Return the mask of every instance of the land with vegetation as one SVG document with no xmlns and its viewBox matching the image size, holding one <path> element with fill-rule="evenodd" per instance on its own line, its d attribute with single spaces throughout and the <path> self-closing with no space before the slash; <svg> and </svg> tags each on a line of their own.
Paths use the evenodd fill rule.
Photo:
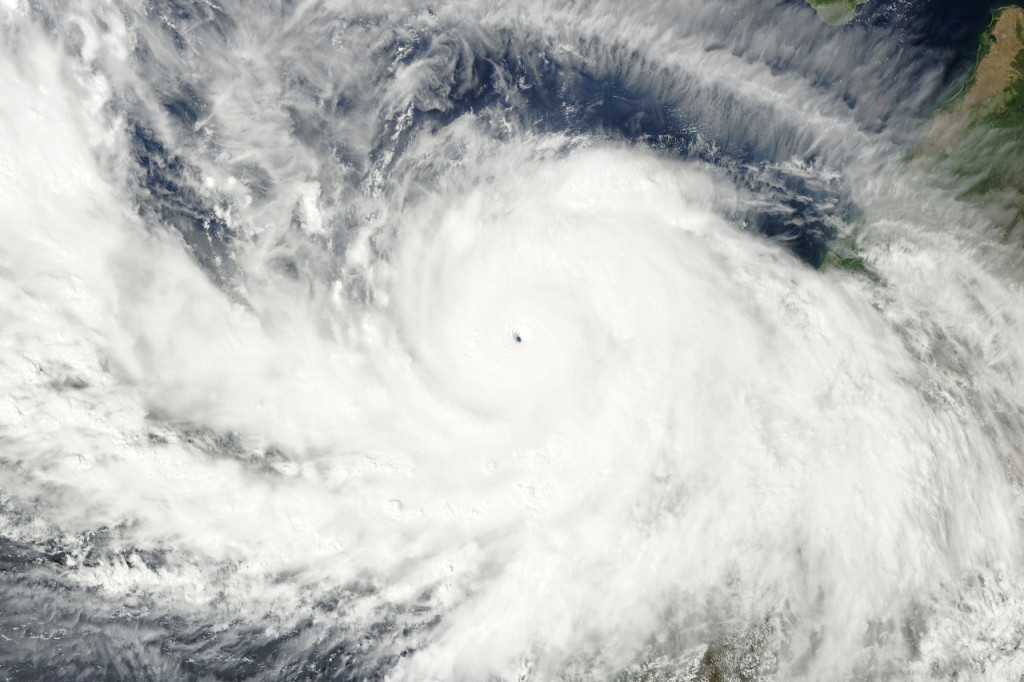
<svg viewBox="0 0 1024 682">
<path fill-rule="evenodd" d="M 829 24 L 841 24 L 850 20 L 853 16 L 857 5 L 867 2 L 867 0 L 808 0 L 809 4 L 814 7 L 820 17 Z"/>
<path fill-rule="evenodd" d="M 1006 239 L 1024 237 L 1024 7 L 1009 5 L 993 11 L 992 19 L 979 42 L 978 55 L 973 72 L 956 94 L 938 108 L 932 117 L 921 144 L 909 161 L 926 172 L 933 173 L 937 182 L 946 184 L 961 199 L 984 205 L 1004 231 Z M 823 261 L 821 269 L 840 269 L 871 277 L 875 277 L 858 255 L 854 237 L 848 237 L 836 245 Z M 864 0 L 846 0 L 847 6 Z"/>
<path fill-rule="evenodd" d="M 1006 6 L 995 11 L 991 22 L 980 42 L 977 64 L 971 77 L 954 97 L 935 113 L 927 137 L 915 157 L 916 162 L 931 165 L 950 174 L 960 198 L 990 205 L 1009 236 L 1024 231 L 1024 9 L 1018 6 Z"/>
</svg>

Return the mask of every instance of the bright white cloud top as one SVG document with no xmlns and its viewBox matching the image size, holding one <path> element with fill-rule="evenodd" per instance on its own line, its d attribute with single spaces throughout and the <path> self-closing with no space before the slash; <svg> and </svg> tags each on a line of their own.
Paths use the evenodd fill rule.
<svg viewBox="0 0 1024 682">
<path fill-rule="evenodd" d="M 0 671 L 6 679 L 764 680 L 1010 678 L 1024 674 L 1021 522 L 1024 427 L 1024 262 L 982 208 L 959 202 L 905 162 L 927 111 L 948 85 L 951 54 L 903 39 L 900 27 L 826 26 L 801 2 L 544 3 L 154 3 L 149 4 L 6 2 L 0 10 Z M 838 242 L 856 245 L 864 272 L 815 268 Z"/>
</svg>

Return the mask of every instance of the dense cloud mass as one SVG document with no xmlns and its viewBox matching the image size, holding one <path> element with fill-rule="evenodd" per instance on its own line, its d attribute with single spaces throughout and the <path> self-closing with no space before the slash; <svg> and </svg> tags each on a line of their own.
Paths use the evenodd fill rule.
<svg viewBox="0 0 1024 682">
<path fill-rule="evenodd" d="M 1024 250 L 996 212 L 966 199 L 939 167 L 910 162 L 933 110 L 959 87 L 971 45 L 931 35 L 927 3 L 870 1 L 846 26 L 829 26 L 800 0 L 414 1 L 0 0 L 0 680 L 630 680 L 1017 679 L 1024 675 L 1024 490 Z"/>
</svg>

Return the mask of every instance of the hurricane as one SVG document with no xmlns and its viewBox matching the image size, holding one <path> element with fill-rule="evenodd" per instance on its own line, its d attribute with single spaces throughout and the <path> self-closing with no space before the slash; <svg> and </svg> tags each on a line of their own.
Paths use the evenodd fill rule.
<svg viewBox="0 0 1024 682">
<path fill-rule="evenodd" d="M 722 680 L 1024 680 L 1024 254 L 1019 127 L 1024 61 L 1024 12 L 983 2 L 746 0 L 433 0 L 2 0 L 0 21 L 0 679 L 13 680 L 717 681 Z"/>
</svg>

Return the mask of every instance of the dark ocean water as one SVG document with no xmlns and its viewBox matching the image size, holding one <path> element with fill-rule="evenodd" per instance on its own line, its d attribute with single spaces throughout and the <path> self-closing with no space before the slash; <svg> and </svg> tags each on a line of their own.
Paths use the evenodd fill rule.
<svg viewBox="0 0 1024 682">
<path fill-rule="evenodd" d="M 457 29 L 445 36 L 428 33 L 396 40 L 378 57 L 396 67 L 437 61 L 440 54 L 448 71 L 438 78 L 438 90 L 422 94 L 413 109 L 411 121 L 385 120 L 369 159 L 399 156 L 406 141 L 423 129 L 438 130 L 467 113 L 499 110 L 524 129 L 547 133 L 564 133 L 646 146 L 681 158 L 713 164 L 755 194 L 770 193 L 772 210 L 751 212 L 740 217 L 752 229 L 780 240 L 812 267 L 820 265 L 837 236 L 834 221 L 853 222 L 859 213 L 837 180 L 823 183 L 779 168 L 780 163 L 792 160 L 814 165 L 819 155 L 801 136 L 798 122 L 773 122 L 771 113 L 743 102 L 733 93 L 708 91 L 683 83 L 672 89 L 689 93 L 680 100 L 660 82 L 638 82 L 634 74 L 645 66 L 632 63 L 627 46 L 591 45 L 595 51 L 612 50 L 612 64 L 597 64 L 584 57 L 567 61 L 542 41 L 532 41 L 508 29 L 491 35 Z M 853 110 L 864 93 L 871 93 L 881 110 L 869 110 L 867 125 L 882 130 L 893 116 L 926 116 L 961 84 L 972 68 L 980 34 L 995 3 L 930 1 L 907 3 L 870 3 L 860 6 L 853 23 L 824 30 L 838 33 L 856 31 L 915 50 L 911 68 L 941 74 L 942 86 L 904 103 L 899 97 L 877 98 L 881 84 L 872 78 L 862 83 L 859 62 L 837 60 L 823 67 L 807 60 L 814 43 L 801 53 L 764 55 L 778 72 L 808 70 L 806 75 L 825 90 L 842 90 L 842 98 Z M 142 206 L 178 228 L 198 258 L 218 281 L 230 267 L 232 231 L 190 184 L 196 171 L 172 153 L 144 119 L 134 122 L 135 158 L 142 173 L 141 182 L 150 199 Z M 185 81 L 169 87 L 162 109 L 187 132 L 210 111 L 202 92 L 203 84 Z M 235 30 L 234 20 L 211 6 L 166 1 L 151 8 L 185 23 L 195 22 L 222 38 Z M 315 149 L 324 149 L 331 125 L 296 110 L 294 123 L 297 140 Z M 267 192 L 273 180 L 257 166 L 242 169 L 243 182 L 258 196 Z M 364 174 L 348 181 L 365 182 L 371 170 L 341 143 L 330 144 L 331 152 Z M 331 106 L 329 117 L 344 119 L 359 96 L 341 92 Z M 172 28 L 173 42 L 180 51 L 189 50 L 183 37 Z M 516 83 L 516 102 L 507 108 L 508 83 Z M 142 62 L 154 59 L 140 43 L 136 57 Z M 804 8 L 802 0 L 787 0 L 778 5 Z M 768 136 L 761 134 L 765 126 L 784 128 Z M 899 62 L 899 52 L 884 57 Z"/>
</svg>

